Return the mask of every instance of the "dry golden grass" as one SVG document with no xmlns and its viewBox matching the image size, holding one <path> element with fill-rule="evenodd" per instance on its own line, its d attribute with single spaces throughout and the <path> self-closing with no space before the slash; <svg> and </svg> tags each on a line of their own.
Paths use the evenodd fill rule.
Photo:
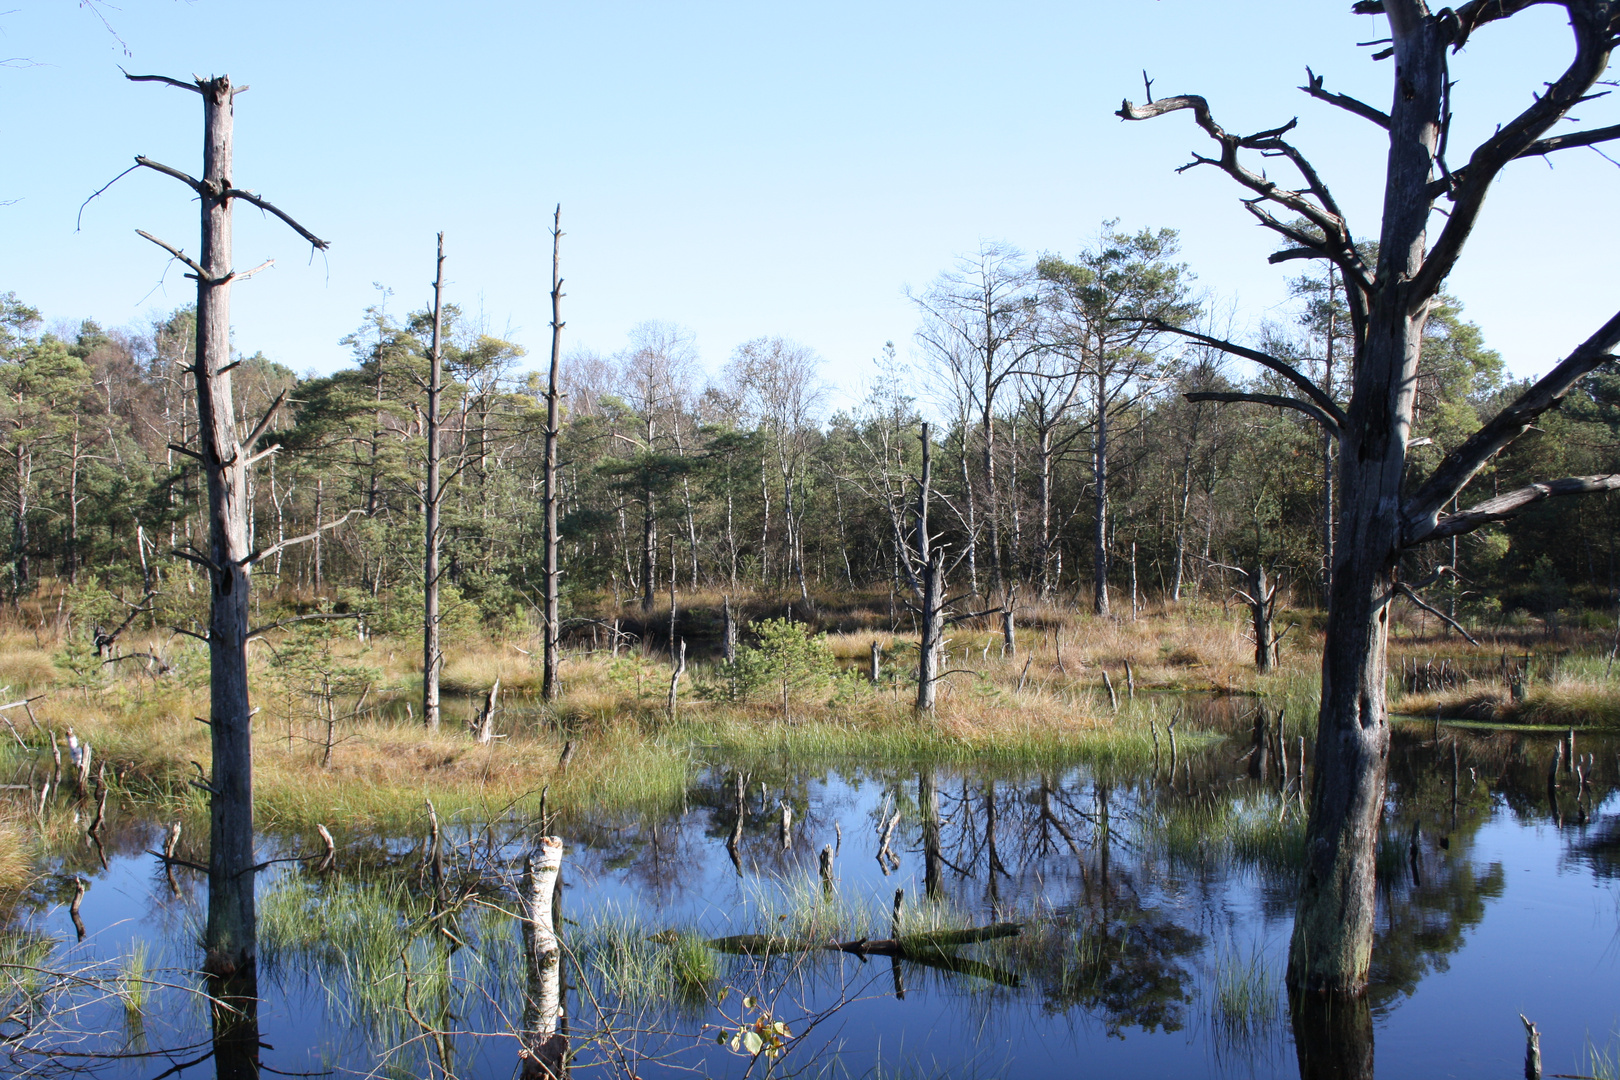
<svg viewBox="0 0 1620 1080">
<path fill-rule="evenodd" d="M 886 597 L 820 598 L 814 619 L 830 630 L 829 646 L 851 674 L 795 703 L 787 717 L 776 699 L 729 701 L 715 659 L 697 648 L 682 686 L 676 722 L 666 716 L 670 660 L 657 648 L 565 652 L 562 699 L 551 707 L 537 702 L 539 664 L 533 640 L 479 637 L 448 642 L 442 730 L 429 734 L 405 712 L 420 701 L 419 644 L 410 638 L 361 640 L 344 630 L 332 645 L 334 659 L 376 672 L 366 713 L 340 722 L 329 768 L 321 767 L 325 731 L 308 699 L 278 688 L 278 642 L 254 649 L 255 791 L 259 821 L 268 829 L 358 828 L 418 817 L 427 798 L 444 814 L 492 812 L 514 802 L 532 807 L 544 790 L 551 810 L 651 807 L 677 802 L 708 749 L 731 756 L 782 753 L 887 761 L 914 759 L 1037 761 L 1062 756 L 1148 754 L 1147 721 L 1175 705 L 1151 690 L 1252 689 L 1258 686 L 1237 608 L 1152 608 L 1137 618 L 1100 619 L 1058 606 L 1022 606 L 1015 654 L 1004 656 L 997 615 L 951 629 L 938 710 L 925 720 L 911 714 L 916 639 L 890 630 Z M 64 643 L 25 627 L 26 618 L 46 619 L 44 608 L 30 616 L 8 616 L 0 656 L 30 693 L 50 692 L 34 709 L 43 727 L 61 733 L 71 724 L 116 775 L 115 793 L 177 813 L 202 815 L 205 796 L 187 783 L 210 761 L 209 728 L 193 719 L 207 713 L 206 656 L 200 644 L 178 637 L 158 645 L 174 672 L 158 679 L 131 664 L 113 666 L 104 687 L 68 690 L 66 671 L 55 664 Z M 498 676 L 504 690 L 496 743 L 478 747 L 464 728 L 476 701 Z M 717 625 L 721 594 L 680 597 L 681 606 L 699 632 Z M 741 619 L 784 613 L 787 600 L 732 598 Z M 864 678 L 874 639 L 884 648 L 884 679 L 874 686 Z M 1297 674 L 1315 665 L 1307 642 L 1285 657 Z M 572 739 L 576 753 L 567 769 L 558 766 L 563 746 Z M 1102 683 L 1107 670 L 1119 703 L 1117 711 Z M 1125 669 L 1128 662 L 1140 697 L 1131 700 Z M 49 743 L 23 729 L 40 754 Z"/>
<path fill-rule="evenodd" d="M 56 645 L 55 635 L 39 636 L 13 628 L 0 631 L 0 687 L 7 688 L 8 701 L 38 693 L 57 683 L 60 674 L 54 660 Z"/>
<path fill-rule="evenodd" d="M 30 847 L 20 822 L 0 817 L 0 906 L 4 905 L 8 893 L 13 893 L 25 884 L 31 861 Z"/>
<path fill-rule="evenodd" d="M 1620 727 L 1620 686 L 1575 678 L 1561 678 L 1552 682 L 1531 686 L 1521 700 L 1514 701 L 1509 693 L 1498 686 L 1487 687 L 1467 686 L 1451 690 L 1401 696 L 1394 708 L 1403 714 L 1420 717 L 1432 717 L 1438 711 L 1443 718 L 1562 727 Z"/>
</svg>

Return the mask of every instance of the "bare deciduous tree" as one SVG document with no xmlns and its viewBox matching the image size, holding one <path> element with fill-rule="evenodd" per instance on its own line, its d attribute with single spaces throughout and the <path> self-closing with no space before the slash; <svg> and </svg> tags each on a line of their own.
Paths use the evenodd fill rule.
<svg viewBox="0 0 1620 1080">
<path fill-rule="evenodd" d="M 674 430 L 680 424 L 696 382 L 697 352 L 691 333 L 666 323 L 645 322 L 632 329 L 630 348 L 617 358 L 619 388 L 638 418 L 639 438 L 630 440 L 638 452 L 642 510 L 640 586 L 643 611 L 651 611 L 656 588 L 657 564 L 657 500 L 658 447 L 672 443 Z"/>
<path fill-rule="evenodd" d="M 803 489 L 810 446 L 809 440 L 825 390 L 818 376 L 820 361 L 812 349 L 779 337 L 755 339 L 738 346 L 726 373 L 744 410 L 768 435 L 782 486 L 787 558 L 802 600 L 809 603 L 804 554 L 804 499 L 795 495 Z"/>
<path fill-rule="evenodd" d="M 992 584 L 998 595 L 1006 591 L 1003 545 L 1001 491 L 997 473 L 996 414 L 998 396 L 1034 346 L 1029 330 L 1035 315 L 1030 273 L 1021 252 L 1006 244 L 986 243 L 973 255 L 960 258 L 955 268 L 940 275 L 924 294 L 911 297 L 925 315 L 917 336 L 931 363 L 945 372 L 960 387 L 964 403 L 972 402 L 979 431 L 980 460 L 991 548 Z M 971 486 L 968 493 L 970 518 L 973 514 Z"/>
</svg>

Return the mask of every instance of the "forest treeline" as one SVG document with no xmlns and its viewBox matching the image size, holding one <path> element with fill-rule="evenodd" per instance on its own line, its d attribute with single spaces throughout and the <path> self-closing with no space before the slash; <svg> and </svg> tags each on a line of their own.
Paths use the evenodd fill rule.
<svg viewBox="0 0 1620 1080">
<path fill-rule="evenodd" d="M 920 465 L 920 422 L 933 418 L 934 525 L 955 559 L 950 589 L 996 602 L 1061 601 L 1116 614 L 1158 599 L 1224 595 L 1256 564 L 1284 581 L 1296 604 L 1320 605 L 1333 502 L 1331 444 L 1302 412 L 1221 402 L 1222 394 L 1284 392 L 1170 326 L 1227 337 L 1218 312 L 1202 301 L 1170 230 L 1127 233 L 1111 225 L 1076 255 L 1033 258 L 987 244 L 911 295 L 920 319 L 910 362 L 887 344 L 853 406 L 832 412 L 818 356 L 779 336 L 742 343 L 716 371 L 705 371 L 692 336 L 674 324 L 646 322 L 611 356 L 576 349 L 565 356 L 559 469 L 564 618 L 654 606 L 670 592 L 754 590 L 807 601 L 848 590 L 907 597 L 908 483 Z M 115 627 L 142 606 L 168 626 L 206 623 L 207 574 L 184 556 L 208 547 L 207 494 L 197 460 L 194 309 L 184 307 L 146 326 L 107 330 L 93 322 L 46 331 L 46 315 L 10 292 L 0 297 L 0 494 L 8 524 L 3 589 L 19 598 L 58 578 L 86 630 Z M 302 376 L 257 354 L 236 357 L 234 403 L 245 435 L 283 392 L 268 440 L 281 448 L 248 475 L 254 547 L 317 532 L 256 566 L 260 597 L 366 613 L 373 631 L 420 629 L 430 311 L 399 316 L 378 305 L 345 340 L 354 364 L 331 375 Z M 451 306 L 445 336 L 443 610 L 447 625 L 535 625 L 542 600 L 544 383 L 526 369 L 524 347 L 485 332 Z M 1609 606 L 1615 601 L 1617 500 L 1609 497 L 1543 502 L 1507 524 L 1427 554 L 1460 569 L 1460 584 L 1437 586 L 1429 599 L 1481 622 Z M 1503 364 L 1452 299 L 1429 317 L 1410 470 L 1420 476 L 1523 387 L 1504 382 Z M 1476 478 L 1463 501 L 1551 476 L 1620 471 L 1620 375 L 1601 370 Z M 1293 362 L 1337 398 L 1349 382 L 1349 318 L 1334 275 L 1294 278 L 1292 310 L 1262 331 L 1256 346 Z"/>
</svg>

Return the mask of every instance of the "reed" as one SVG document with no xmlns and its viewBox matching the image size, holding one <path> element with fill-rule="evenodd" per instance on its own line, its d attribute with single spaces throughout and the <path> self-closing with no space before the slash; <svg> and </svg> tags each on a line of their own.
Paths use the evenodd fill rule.
<svg viewBox="0 0 1620 1080">
<path fill-rule="evenodd" d="M 149 947 L 146 940 L 137 938 L 134 942 L 129 952 L 122 958 L 118 978 L 119 996 L 127 1013 L 136 1020 L 143 1016 L 149 1001 Z"/>
<path fill-rule="evenodd" d="M 1213 969 L 1208 995 L 1211 1022 L 1218 1039 L 1230 1047 L 1247 1046 L 1268 1035 L 1281 1019 L 1281 975 L 1259 944 L 1252 944 L 1246 951 L 1228 942 L 1216 948 L 1213 958 Z"/>
<path fill-rule="evenodd" d="M 1305 821 L 1292 799 L 1285 799 L 1273 792 L 1248 794 L 1212 804 L 1200 801 L 1166 800 L 1157 806 L 1147 834 L 1166 856 L 1174 860 L 1197 865 L 1212 865 L 1229 862 L 1255 867 L 1272 874 L 1293 875 L 1303 866 Z"/>
<path fill-rule="evenodd" d="M 1587 1036 L 1582 1057 L 1581 1072 L 1592 1080 L 1620 1080 L 1620 1050 L 1612 1040 L 1600 1048 Z"/>
</svg>

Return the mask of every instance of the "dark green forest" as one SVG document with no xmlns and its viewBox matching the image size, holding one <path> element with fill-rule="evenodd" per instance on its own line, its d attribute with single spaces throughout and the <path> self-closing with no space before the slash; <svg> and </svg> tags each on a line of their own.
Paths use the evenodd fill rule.
<svg viewBox="0 0 1620 1080">
<path fill-rule="evenodd" d="M 611 355 L 577 349 L 564 355 L 560 492 L 564 613 L 577 623 L 621 607 L 648 609 L 669 591 L 753 592 L 811 603 L 834 592 L 900 593 L 905 478 L 917 470 L 921 419 L 931 416 L 945 542 L 967 555 L 954 577 L 970 593 L 1081 605 L 1104 614 L 1192 596 L 1224 597 L 1237 569 L 1263 564 L 1298 607 L 1320 606 L 1331 491 L 1331 446 L 1300 412 L 1187 398 L 1200 393 L 1281 391 L 1191 338 L 1149 328 L 1146 318 L 1226 337 L 1169 230 L 1129 233 L 1110 226 L 1084 251 L 1033 258 L 994 244 L 961 259 L 913 297 L 918 317 L 914 342 L 883 345 L 862 388 L 828 386 L 820 356 L 782 337 L 748 341 L 714 364 L 679 325 L 645 322 Z M 157 621 L 181 626 L 206 618 L 201 570 L 172 554 L 206 547 L 206 492 L 197 467 L 192 308 L 126 328 L 61 322 L 12 291 L 0 299 L 0 492 L 8 524 L 3 588 L 15 600 L 62 581 L 68 610 L 107 626 L 148 595 Z M 263 597 L 307 609 L 362 610 L 380 634 L 420 626 L 425 445 L 424 388 L 432 314 L 377 306 L 356 315 L 351 366 L 329 375 L 300 375 L 239 343 L 233 379 L 244 433 L 282 391 L 289 395 L 269 437 L 280 449 L 248 476 L 255 547 L 318 531 L 316 542 L 289 547 L 255 569 Z M 514 630 L 539 620 L 545 386 L 520 345 L 485 332 L 452 306 L 447 310 L 444 557 L 447 624 Z M 1461 570 L 1430 597 L 1477 625 L 1510 625 L 1609 608 L 1615 599 L 1616 498 L 1545 501 L 1500 527 L 1437 545 L 1425 557 Z M 1410 470 L 1420 476 L 1520 390 L 1456 298 L 1447 298 L 1428 321 Z M 1620 471 L 1620 376 L 1602 369 L 1482 472 L 1466 494 L 1481 498 L 1549 476 Z M 1263 346 L 1332 388 L 1349 386 L 1347 316 L 1333 277 L 1294 278 L 1292 311 L 1262 329 Z"/>
</svg>

